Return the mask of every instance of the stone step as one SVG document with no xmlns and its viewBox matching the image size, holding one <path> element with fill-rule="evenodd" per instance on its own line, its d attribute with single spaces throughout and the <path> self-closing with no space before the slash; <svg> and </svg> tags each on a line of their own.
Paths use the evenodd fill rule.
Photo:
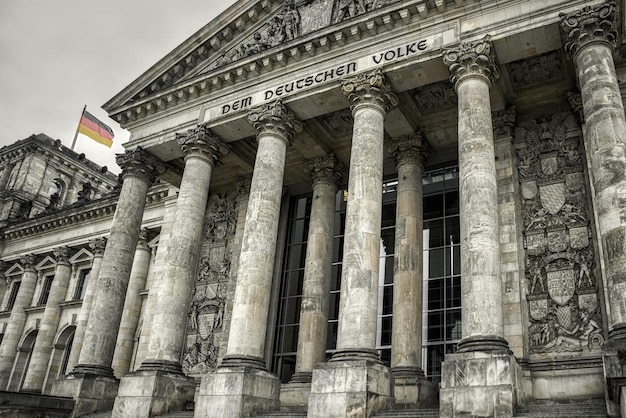
<svg viewBox="0 0 626 418">
<path fill-rule="evenodd" d="M 159 415 L 154 418 L 193 418 L 194 414 L 194 411 L 178 411 L 176 412 L 171 412 L 163 415 Z"/>
<path fill-rule="evenodd" d="M 435 417 L 439 417 L 439 413 L 438 409 L 407 409 L 405 410 L 382 411 L 372 415 L 372 418 L 418 418 Z"/>
<path fill-rule="evenodd" d="M 606 418 L 607 414 L 606 407 L 603 399 L 590 399 L 590 400 L 566 403 L 546 402 L 538 402 L 525 405 L 519 407 L 515 417 L 530 417 L 534 418 L 547 417 L 579 417 L 592 418 L 601 417 Z"/>
<path fill-rule="evenodd" d="M 307 414 L 306 411 L 271 411 L 269 412 L 257 413 L 251 417 L 258 418 L 306 418 Z"/>
<path fill-rule="evenodd" d="M 111 418 L 112 416 L 112 411 L 106 411 L 104 412 L 95 412 L 85 415 L 81 416 L 83 417 L 88 418 Z"/>
</svg>

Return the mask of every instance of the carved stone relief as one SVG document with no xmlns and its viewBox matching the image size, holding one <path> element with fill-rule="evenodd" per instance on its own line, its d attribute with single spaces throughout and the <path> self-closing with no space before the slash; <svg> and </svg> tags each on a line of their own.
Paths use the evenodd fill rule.
<svg viewBox="0 0 626 418">
<path fill-rule="evenodd" d="M 530 323 L 528 329 L 530 353 L 597 352 L 604 343 L 602 320 L 596 273 L 596 255 L 591 240 L 591 225 L 592 217 L 589 204 L 587 183 L 585 179 L 583 159 L 584 154 L 579 128 L 572 113 L 561 113 L 545 119 L 520 123 L 517 132 L 517 151 L 524 234 L 525 260 L 525 274 Z"/>
<path fill-rule="evenodd" d="M 420 112 L 426 114 L 433 111 L 437 111 L 457 106 L 458 100 L 454 87 L 449 81 L 430 84 L 415 90 L 415 99 Z"/>
<path fill-rule="evenodd" d="M 507 65 L 511 83 L 516 89 L 530 86 L 552 80 L 563 78 L 563 69 L 560 52 L 556 51 L 552 51 L 542 55 L 528 59 L 513 62 Z"/>
<path fill-rule="evenodd" d="M 221 194 L 212 194 L 209 198 L 204 225 L 203 240 L 194 289 L 188 315 L 187 340 L 183 360 L 183 367 L 185 372 L 190 375 L 202 374 L 217 366 L 224 319 L 224 314 L 231 268 L 232 250 L 236 227 L 238 204 L 238 199 L 243 190 L 237 189 Z"/>
<path fill-rule="evenodd" d="M 372 11 L 376 9 L 400 0 L 285 0 L 282 9 L 274 16 L 258 31 L 238 46 L 222 56 L 217 61 L 217 67 L 223 66 L 282 44 L 307 34 Z"/>
</svg>

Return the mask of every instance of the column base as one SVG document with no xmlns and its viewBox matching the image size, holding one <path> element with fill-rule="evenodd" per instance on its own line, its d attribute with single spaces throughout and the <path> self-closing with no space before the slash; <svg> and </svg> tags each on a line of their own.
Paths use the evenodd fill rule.
<svg viewBox="0 0 626 418">
<path fill-rule="evenodd" d="M 113 406 L 115 398 L 118 392 L 119 384 L 119 380 L 111 377 L 106 377 L 74 371 L 70 374 L 57 379 L 52 386 L 51 395 L 55 396 L 72 398 L 76 401 L 73 416 L 79 416 L 90 413 L 100 411 L 110 411 Z"/>
<path fill-rule="evenodd" d="M 607 410 L 610 416 L 621 417 L 626 417 L 626 338 L 615 338 L 613 333 L 606 342 L 603 349 L 603 361 L 606 384 L 606 396 Z"/>
<path fill-rule="evenodd" d="M 499 352 L 477 352 L 465 352 L 448 354 L 442 365 L 442 378 L 440 392 L 440 417 L 465 417 L 469 416 L 482 417 L 513 417 L 516 406 L 523 403 L 522 370 L 512 355 Z"/>
<path fill-rule="evenodd" d="M 281 410 L 289 410 L 306 411 L 308 406 L 309 398 L 311 391 L 311 381 L 307 382 L 297 382 L 292 380 L 288 383 L 281 386 L 280 395 L 280 406 Z"/>
<path fill-rule="evenodd" d="M 216 371 L 203 375 L 195 407 L 195 418 L 238 418 L 253 415 L 260 412 L 275 411 L 279 410 L 280 382 L 279 378 L 275 375 L 266 371 L 248 367 L 226 367 L 222 364 Z"/>
<path fill-rule="evenodd" d="M 497 336 L 482 336 L 478 337 L 471 337 L 465 338 L 459 342 L 457 352 L 471 352 L 475 351 L 488 352 L 494 352 L 512 354 L 508 346 L 508 342 L 504 338 Z"/>
<path fill-rule="evenodd" d="M 339 361 L 335 360 L 331 362 L 318 364 L 313 373 L 307 414 L 307 418 L 344 418 L 357 416 L 362 417 L 368 417 L 378 411 L 392 409 L 395 403 L 391 381 L 392 377 L 390 369 L 378 361 L 366 360 L 359 360 Z"/>
<path fill-rule="evenodd" d="M 112 416 L 123 418 L 145 418 L 177 411 L 184 411 L 187 405 L 193 403 L 196 386 L 192 378 L 183 375 L 161 370 L 139 370 L 128 374 L 121 379 L 118 394 L 114 404 Z"/>
<path fill-rule="evenodd" d="M 437 405 L 437 395 L 438 389 L 436 385 L 431 382 L 426 378 L 422 369 L 415 367 L 399 367 L 391 369 L 394 379 L 394 394 L 396 406 L 400 406 L 404 409 L 417 409 Z"/>
</svg>

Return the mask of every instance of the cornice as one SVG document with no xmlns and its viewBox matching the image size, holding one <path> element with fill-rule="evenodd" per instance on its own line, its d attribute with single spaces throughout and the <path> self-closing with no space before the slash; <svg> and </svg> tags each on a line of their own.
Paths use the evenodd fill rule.
<svg viewBox="0 0 626 418">
<path fill-rule="evenodd" d="M 248 80 L 317 55 L 339 49 L 350 43 L 367 40 L 377 35 L 396 29 L 406 30 L 406 25 L 429 18 L 444 11 L 458 10 L 463 12 L 467 6 L 463 7 L 464 1 L 457 1 L 454 8 L 443 0 L 431 2 L 427 0 L 416 0 L 408 2 L 397 2 L 326 28 L 292 40 L 280 46 L 271 48 L 259 54 L 253 55 L 216 69 L 209 74 L 201 74 L 179 84 L 168 86 L 150 95 L 146 95 L 132 103 L 122 104 L 116 109 L 112 109 L 111 102 L 104 105 L 111 117 L 124 127 L 131 123 L 175 107 Z M 219 50 L 222 44 L 215 38 L 211 38 L 210 43 L 215 46 L 215 51 Z M 237 33 L 246 29 L 244 25 L 240 25 L 228 36 L 232 38 Z M 271 10 L 270 4 L 283 3 L 278 1 L 271 2 L 267 1 L 267 7 L 262 10 Z M 433 20 L 430 25 L 442 22 Z"/>
<path fill-rule="evenodd" d="M 87 221 L 91 222 L 100 219 L 112 216 L 116 211 L 118 195 L 114 195 L 102 199 L 80 208 L 71 208 L 67 210 L 62 210 L 46 216 L 34 218 L 18 224 L 6 226 L 3 230 L 1 236 L 6 240 L 22 238 L 58 229 L 71 227 Z M 146 199 L 146 206 L 157 204 L 167 197 L 169 193 L 169 187 L 161 185 L 151 189 Z"/>
</svg>

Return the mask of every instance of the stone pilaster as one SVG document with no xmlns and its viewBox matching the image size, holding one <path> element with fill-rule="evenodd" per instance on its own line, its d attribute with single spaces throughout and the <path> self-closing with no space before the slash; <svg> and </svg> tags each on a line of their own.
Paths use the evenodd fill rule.
<svg viewBox="0 0 626 418">
<path fill-rule="evenodd" d="M 148 245 L 148 241 L 149 229 L 143 228 L 140 232 L 139 239 L 134 256 L 121 320 L 112 365 L 114 371 L 114 375 L 118 378 L 122 378 L 129 370 L 135 342 L 135 335 L 139 321 L 139 317 L 142 309 L 142 299 L 140 293 L 145 289 L 145 285 L 150 265 L 151 255 L 152 251 Z"/>
<path fill-rule="evenodd" d="M 590 175 L 594 192 L 592 197 L 596 214 L 605 269 L 603 286 L 606 292 L 609 339 L 605 344 L 604 367 L 607 379 L 609 399 L 618 404 L 626 385 L 626 309 L 626 119 L 613 59 L 617 38 L 617 9 L 614 0 L 596 6 L 588 6 L 577 12 L 567 15 L 561 15 L 561 29 L 566 41 L 565 50 L 575 65 L 581 92 L 584 117 L 583 133 L 585 145 L 590 162 Z"/>
<path fill-rule="evenodd" d="M 60 247 L 54 250 L 54 256 L 57 263 L 55 273 L 50 291 L 33 349 L 29 366 L 27 370 L 22 389 L 23 391 L 36 392 L 42 392 L 52 350 L 60 319 L 61 311 L 59 304 L 64 302 L 72 270 L 68 260 L 70 251 L 69 247 Z"/>
<path fill-rule="evenodd" d="M 35 256 L 31 254 L 23 257 L 20 261 L 24 269 L 21 280 L 21 283 L 14 303 L 0 348 L 0 389 L 6 390 L 17 353 L 19 342 L 22 337 L 26 320 L 25 308 L 30 306 L 33 296 L 37 280 L 37 274 L 34 267 L 35 263 Z"/>
<path fill-rule="evenodd" d="M 335 199 L 339 185 L 345 182 L 347 173 L 343 163 L 333 154 L 307 161 L 307 169 L 312 181 L 313 194 L 308 232 L 299 327 L 295 373 L 289 385 L 284 385 L 281 390 L 281 406 L 290 405 L 306 408 L 310 391 L 311 376 L 315 365 L 325 360 L 326 342 L 332 262 L 333 234 Z"/>
<path fill-rule="evenodd" d="M 68 374 L 72 371 L 77 363 L 81 349 L 87 323 L 92 304 L 93 296 L 95 292 L 96 284 L 102 263 L 102 260 L 107 239 L 105 238 L 90 239 L 89 246 L 93 254 L 93 258 L 90 273 L 90 277 L 84 295 L 80 311 L 76 321 L 76 329 L 67 367 Z"/>
<path fill-rule="evenodd" d="M 124 154 L 118 154 L 116 160 L 122 169 L 123 184 L 121 189 L 115 214 L 111 225 L 109 239 L 103 255 L 102 265 L 98 277 L 78 363 L 71 374 L 56 382 L 51 393 L 57 396 L 72 397 L 76 399 L 76 415 L 93 411 L 97 409 L 110 409 L 118 387 L 118 381 L 114 379 L 112 364 L 115 346 L 134 255 L 138 240 L 148 190 L 158 174 L 164 171 L 164 166 L 157 158 L 138 147 Z"/>
<path fill-rule="evenodd" d="M 252 110 L 247 117 L 257 131 L 258 146 L 247 209 L 238 269 L 227 351 L 222 363 L 216 372 L 205 376 L 202 381 L 196 409 L 196 417 L 240 417 L 260 411 L 278 409 L 280 384 L 277 377 L 267 371 L 264 356 L 266 334 L 280 207 L 281 202 L 286 148 L 295 133 L 301 130 L 301 124 L 280 100 Z M 232 386 L 225 391 L 226 381 Z"/>
<path fill-rule="evenodd" d="M 157 294 L 157 309 L 154 313 L 147 356 L 138 371 L 130 374 L 122 380 L 113 411 L 114 416 L 125 417 L 146 417 L 183 409 L 186 402 L 193 401 L 195 390 L 194 381 L 183 375 L 180 360 L 184 349 L 186 325 L 202 237 L 202 233 L 212 171 L 217 160 L 228 152 L 228 148 L 204 125 L 177 136 L 177 141 L 185 156 L 185 166 L 176 204 L 175 214 Z"/>
<path fill-rule="evenodd" d="M 308 417 L 346 417 L 358 410 L 365 417 L 378 410 L 390 407 L 393 403 L 390 370 L 380 363 L 376 349 L 376 327 L 377 319 L 382 191 L 384 120 L 389 109 L 397 104 L 397 99 L 381 69 L 362 74 L 342 82 L 342 90 L 352 104 L 352 113 L 354 121 L 348 186 L 349 196 L 347 206 L 338 331 L 337 350 L 329 363 L 319 365 L 313 373 Z"/>
<path fill-rule="evenodd" d="M 394 394 L 397 404 L 412 406 L 431 404 L 435 401 L 436 393 L 435 388 L 425 377 L 421 362 L 422 352 L 422 342 L 423 224 L 423 193 L 422 189 L 423 163 L 431 152 L 430 146 L 420 133 L 413 135 L 390 139 L 387 146 L 389 152 L 394 156 L 398 174 L 394 271 L 393 313 L 391 359 L 391 367 L 394 377 Z"/>
<path fill-rule="evenodd" d="M 443 50 L 443 59 L 451 74 L 450 81 L 454 83 L 458 98 L 458 134 L 459 168 L 462 298 L 462 339 L 458 346 L 459 353 L 447 355 L 442 368 L 442 379 L 440 397 L 440 415 L 446 417 L 485 414 L 492 416 L 512 416 L 517 403 L 521 401 L 521 372 L 508 348 L 503 329 L 498 201 L 492 119 L 489 91 L 491 84 L 500 76 L 489 36 L 480 40 L 462 44 L 457 48 Z M 497 379 L 491 379 L 489 371 L 496 369 L 507 371 L 499 374 Z"/>
</svg>

